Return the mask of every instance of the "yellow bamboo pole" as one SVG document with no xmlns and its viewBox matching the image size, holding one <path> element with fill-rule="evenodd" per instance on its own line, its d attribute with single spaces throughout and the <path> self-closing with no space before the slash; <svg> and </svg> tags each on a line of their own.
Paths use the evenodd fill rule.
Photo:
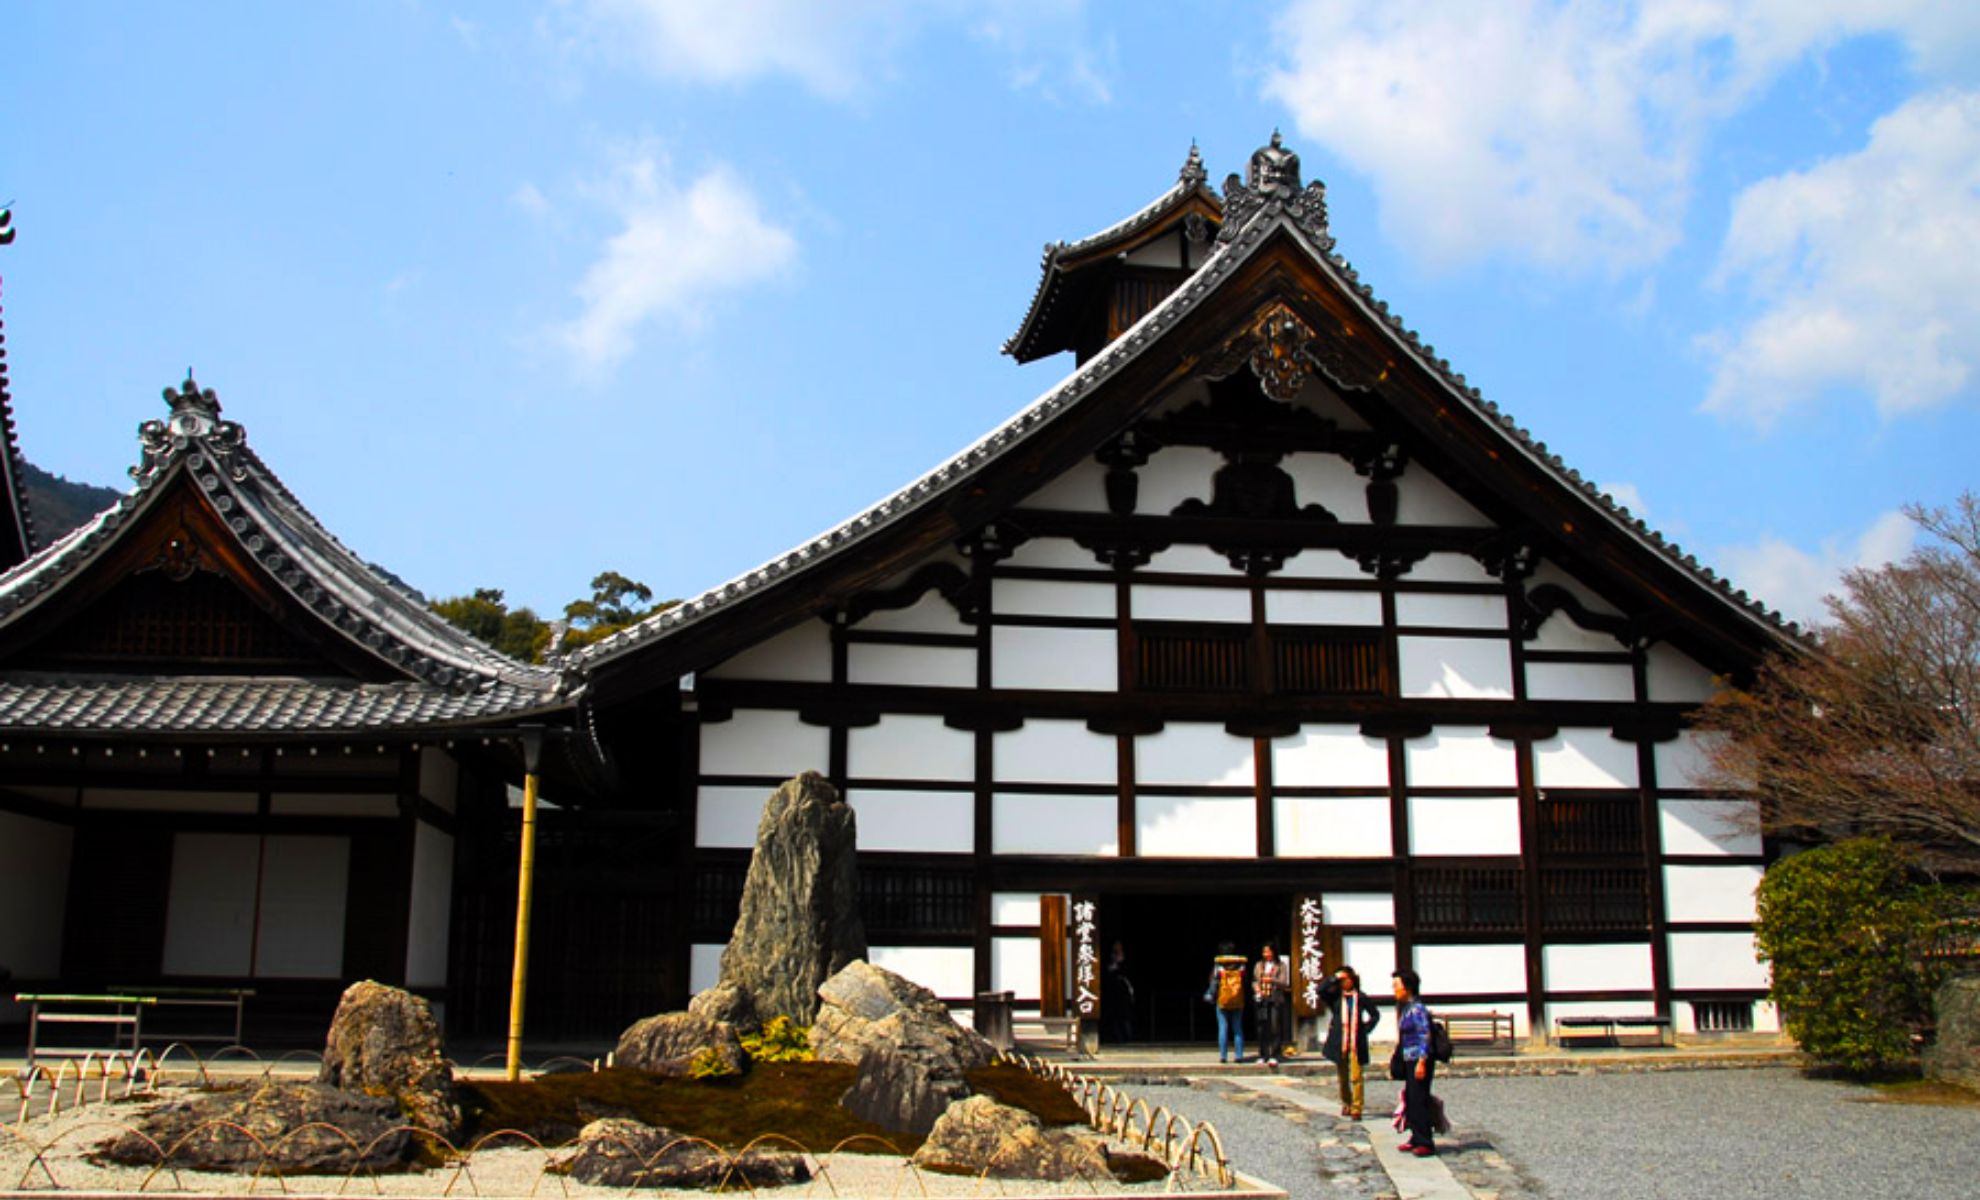
<svg viewBox="0 0 1980 1200">
<path fill-rule="evenodd" d="M 537 816 L 538 780 L 534 740 L 525 734 L 526 761 L 518 876 L 518 896 L 509 1026 L 506 1051 L 506 1079 L 511 1082 L 519 1081 L 526 995 Z"/>
</svg>

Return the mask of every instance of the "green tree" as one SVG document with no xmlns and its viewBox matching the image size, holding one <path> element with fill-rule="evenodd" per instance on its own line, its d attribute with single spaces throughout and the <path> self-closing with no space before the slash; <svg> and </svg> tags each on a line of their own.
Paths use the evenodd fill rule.
<svg viewBox="0 0 1980 1200">
<path fill-rule="evenodd" d="M 570 602 L 563 610 L 570 627 L 563 641 L 563 648 L 569 650 L 594 643 L 643 619 L 677 605 L 679 600 L 667 600 L 654 605 L 652 588 L 617 572 L 607 570 L 591 580 L 591 598 Z"/>
<path fill-rule="evenodd" d="M 1950 909 L 1953 897 L 1937 886 L 1920 882 L 1910 852 L 1885 838 L 1852 838 L 1783 859 L 1770 867 L 1759 888 L 1756 933 L 1760 959 L 1772 967 L 1771 995 L 1790 1034 L 1807 1054 L 1855 1073 L 1871 1073 L 1911 1061 L 1916 1035 L 1931 1025 L 1933 987 L 1938 981 L 1925 956 L 1940 920 Z"/>
<path fill-rule="evenodd" d="M 507 606 L 503 589 L 479 588 L 467 595 L 445 598 L 431 603 L 430 608 L 445 620 L 508 656 L 527 662 L 540 661 L 550 641 L 551 626 L 527 606 L 511 609 Z"/>
</svg>

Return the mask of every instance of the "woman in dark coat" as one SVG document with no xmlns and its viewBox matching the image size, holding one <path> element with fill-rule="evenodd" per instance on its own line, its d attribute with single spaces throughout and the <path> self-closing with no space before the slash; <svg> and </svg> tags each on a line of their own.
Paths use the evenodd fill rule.
<svg viewBox="0 0 1980 1200">
<path fill-rule="evenodd" d="M 1369 1061 L 1368 1036 L 1380 1020 L 1376 1001 L 1361 991 L 1359 975 L 1351 967 L 1343 966 L 1321 987 L 1320 1000 L 1330 1009 L 1332 1021 L 1323 1046 L 1323 1055 L 1337 1066 L 1343 1117 L 1358 1120 L 1362 1117 L 1365 1069 Z"/>
</svg>

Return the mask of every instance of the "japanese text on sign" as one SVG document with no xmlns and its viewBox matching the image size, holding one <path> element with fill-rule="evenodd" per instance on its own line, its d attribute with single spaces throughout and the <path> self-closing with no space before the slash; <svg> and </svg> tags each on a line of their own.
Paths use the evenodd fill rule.
<svg viewBox="0 0 1980 1200">
<path fill-rule="evenodd" d="M 1299 949 L 1298 960 L 1302 998 L 1308 1010 L 1317 1009 L 1320 1003 L 1320 991 L 1325 973 L 1324 954 L 1320 945 L 1320 934 L 1322 923 L 1322 907 L 1319 897 L 1308 896 L 1301 899 L 1298 910 Z"/>
<path fill-rule="evenodd" d="M 1100 1008 L 1100 972 L 1098 950 L 1097 904 L 1093 899 L 1079 898 L 1072 905 L 1072 938 L 1074 946 L 1074 1003 L 1077 1014 L 1083 1019 L 1098 1016 Z"/>
</svg>

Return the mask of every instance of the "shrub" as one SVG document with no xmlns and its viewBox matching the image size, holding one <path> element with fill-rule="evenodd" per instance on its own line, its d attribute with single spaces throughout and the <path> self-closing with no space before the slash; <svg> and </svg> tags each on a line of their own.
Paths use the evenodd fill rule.
<svg viewBox="0 0 1980 1200">
<path fill-rule="evenodd" d="M 780 1015 L 772 1018 L 757 1032 L 743 1036 L 740 1041 L 753 1062 L 791 1062 L 812 1061 L 813 1057 L 808 1038 L 808 1030 L 786 1016 Z"/>
<path fill-rule="evenodd" d="M 1772 965 L 1771 995 L 1791 1036 L 1810 1055 L 1856 1074 L 1869 1073 L 1905 1064 L 1913 1058 L 1917 1035 L 1931 1025 L 1931 978 L 1923 955 L 1947 900 L 1942 890 L 1917 881 L 1907 852 L 1886 839 L 1849 839 L 1780 860 L 1769 869 L 1759 888 L 1756 930 L 1760 959 Z"/>
<path fill-rule="evenodd" d="M 699 1080 L 717 1079 L 740 1074 L 738 1070 L 716 1047 L 707 1047 L 696 1053 L 689 1063 L 688 1073 L 691 1078 Z"/>
</svg>

